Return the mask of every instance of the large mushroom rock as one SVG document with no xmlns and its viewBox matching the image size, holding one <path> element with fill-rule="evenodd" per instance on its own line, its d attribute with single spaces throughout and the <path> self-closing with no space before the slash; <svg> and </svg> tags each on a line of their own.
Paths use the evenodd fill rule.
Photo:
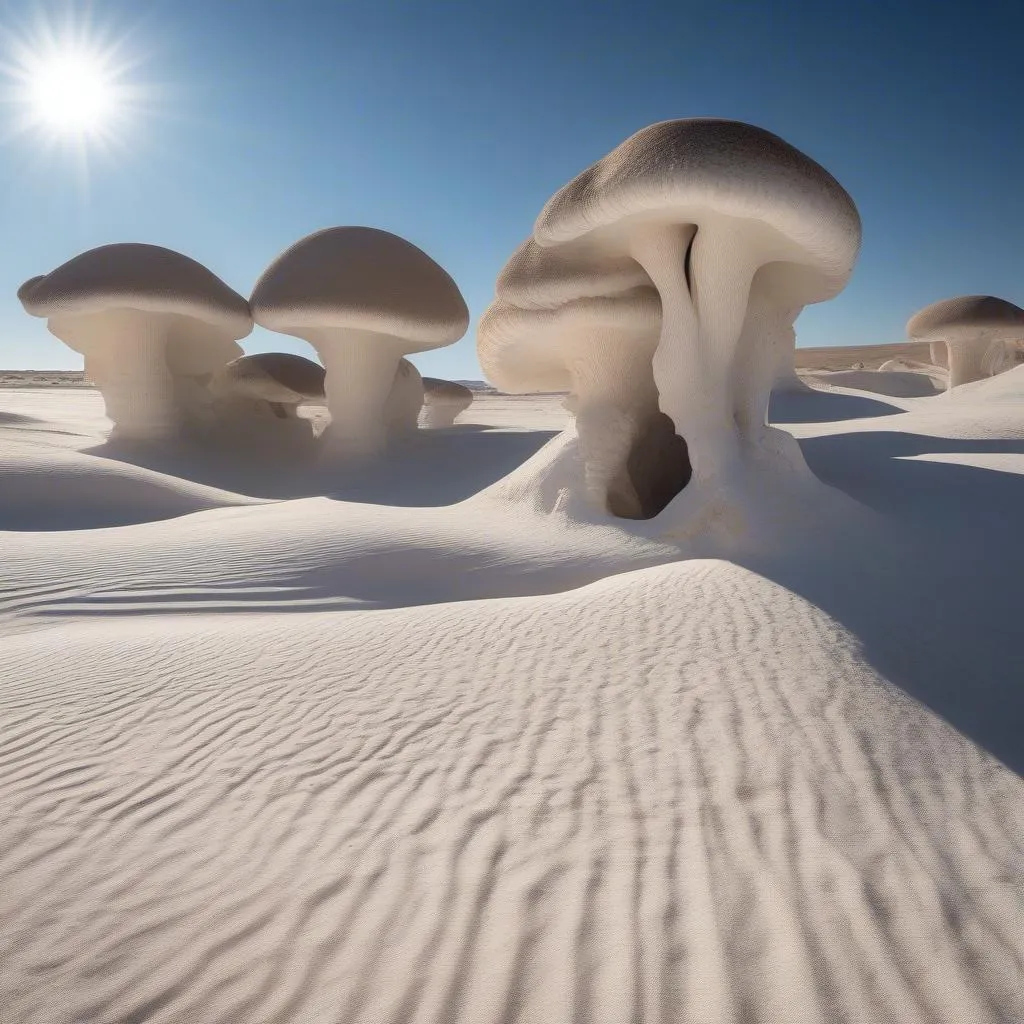
<svg viewBox="0 0 1024 1024">
<path fill-rule="evenodd" d="M 296 420 L 299 406 L 304 403 L 323 400 L 325 371 L 322 366 L 301 356 L 288 353 L 258 353 L 233 360 L 212 375 L 208 386 L 224 417 L 232 421 L 255 419 Z"/>
<path fill-rule="evenodd" d="M 606 508 L 613 481 L 619 481 L 618 514 L 641 519 L 639 500 L 624 493 L 622 471 L 631 450 L 649 420 L 659 411 L 651 361 L 658 340 L 660 309 L 657 293 L 648 285 L 610 296 L 582 298 L 550 309 L 523 309 L 498 300 L 491 304 L 478 325 L 477 342 L 478 359 L 487 378 L 501 390 L 512 394 L 570 391 L 572 400 L 566 406 L 574 413 L 586 470 L 586 486 L 591 499 L 598 507 Z"/>
<path fill-rule="evenodd" d="M 716 487 L 732 477 L 746 446 L 764 444 L 769 435 L 765 426 L 769 393 L 801 307 L 833 297 L 844 287 L 860 247 L 860 220 L 851 197 L 825 169 L 776 135 L 745 123 L 715 119 L 690 119 L 658 123 L 641 130 L 557 192 L 544 207 L 535 225 L 534 238 L 544 248 L 587 240 L 611 253 L 624 253 L 637 260 L 656 287 L 661 299 L 662 330 L 652 365 L 661 405 L 687 443 L 695 484 L 714 481 Z"/>
<path fill-rule="evenodd" d="M 934 343 L 944 342 L 947 350 L 950 389 L 997 373 L 1012 366 L 1012 352 L 1024 339 L 1024 310 L 1012 303 L 993 296 L 973 295 L 949 299 L 934 303 L 914 315 L 908 322 L 906 330 L 910 339 Z"/>
<path fill-rule="evenodd" d="M 388 435 L 385 408 L 402 355 L 450 345 L 465 334 L 470 316 L 459 289 L 448 273 L 415 245 L 389 232 L 367 227 L 336 227 L 319 231 L 295 243 L 267 267 L 250 296 L 255 321 L 266 328 L 303 338 L 315 348 L 326 369 L 326 398 L 332 421 L 324 438 L 338 454 L 372 454 L 383 448 Z"/>
<path fill-rule="evenodd" d="M 18 297 L 28 314 L 46 318 L 49 331 L 84 357 L 86 374 L 100 390 L 113 425 L 112 438 L 135 440 L 171 439 L 195 417 L 200 417 L 205 394 L 201 379 L 243 352 L 235 342 L 251 333 L 252 321 L 246 300 L 194 259 L 162 247 L 139 243 L 119 243 L 99 247 L 78 255 L 46 275 L 28 280 L 18 291 Z"/>
<path fill-rule="evenodd" d="M 391 438 L 398 438 L 414 434 L 418 428 L 418 419 L 424 403 L 424 382 L 417 368 L 408 360 L 403 358 L 399 362 L 385 406 L 384 413 L 387 436 Z"/>
<path fill-rule="evenodd" d="M 422 380 L 424 389 L 424 398 L 422 426 L 428 429 L 439 429 L 452 427 L 457 417 L 470 407 L 474 399 L 473 393 L 469 388 L 455 382 L 425 376 Z"/>
</svg>

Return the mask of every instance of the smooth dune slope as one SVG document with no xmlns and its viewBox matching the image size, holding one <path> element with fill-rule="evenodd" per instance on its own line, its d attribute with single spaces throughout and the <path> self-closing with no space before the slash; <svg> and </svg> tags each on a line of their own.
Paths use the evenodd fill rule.
<svg viewBox="0 0 1024 1024">
<path fill-rule="evenodd" d="M 530 516 L 528 510 L 488 505 L 482 517 L 478 503 L 439 509 L 394 508 L 313 498 L 195 515 L 116 530 L 99 530 L 77 536 L 66 533 L 0 534 L 0 556 L 6 567 L 0 590 L 0 616 L 43 617 L 206 611 L 327 609 L 333 607 L 389 607 L 566 590 L 620 571 L 666 561 L 676 554 L 669 546 L 632 538 L 611 527 L 581 525 L 569 534 L 561 523 Z"/>
<path fill-rule="evenodd" d="M 0 446 L 0 531 L 79 530 L 118 526 L 168 519 L 207 509 L 259 504 L 259 500 L 125 463 L 90 457 L 73 450 L 10 442 Z"/>
<path fill-rule="evenodd" d="M 823 386 L 817 393 L 774 396 L 771 412 L 772 422 L 781 424 L 799 437 L 811 434 L 860 431 L 881 429 L 906 433 L 919 432 L 938 438 L 992 440 L 1012 444 L 1024 438 L 1024 365 L 992 377 L 931 396 L 919 396 L 868 394 L 851 387 Z M 819 417 L 802 417 L 803 407 L 811 407 L 823 414 Z"/>
<path fill-rule="evenodd" d="M 0 846 L 5 905 L 0 940 L 0 1002 L 10 1022 L 106 1022 L 565 1021 L 1012 1022 L 1024 1012 L 1020 929 L 1024 823 L 1020 780 L 866 668 L 853 638 L 802 599 L 728 562 L 697 560 L 624 575 L 560 596 L 347 615 L 252 616 L 231 624 L 205 616 L 69 624 L 5 641 Z"/>
</svg>

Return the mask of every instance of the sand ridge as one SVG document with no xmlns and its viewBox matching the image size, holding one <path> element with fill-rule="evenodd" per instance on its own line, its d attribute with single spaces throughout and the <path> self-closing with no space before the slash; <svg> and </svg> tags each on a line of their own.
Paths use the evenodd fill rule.
<svg viewBox="0 0 1024 1024">
<path fill-rule="evenodd" d="M 565 595 L 362 615 L 325 645 L 321 616 L 256 617 L 225 631 L 201 616 L 161 623 L 70 624 L 47 639 L 14 638 L 5 655 L 16 679 L 49 674 L 49 684 L 6 694 L 2 860 L 10 901 L 4 937 L 6 1005 L 16 1021 L 55 1003 L 84 1019 L 105 1020 L 747 1020 L 856 1021 L 1009 1020 L 1020 1006 L 1019 892 L 1012 883 L 1022 856 L 1020 785 L 989 757 L 863 668 L 855 640 L 803 601 L 732 565 L 700 561 L 646 569 Z M 42 970 L 49 980 L 46 991 L 17 982 Z"/>
</svg>

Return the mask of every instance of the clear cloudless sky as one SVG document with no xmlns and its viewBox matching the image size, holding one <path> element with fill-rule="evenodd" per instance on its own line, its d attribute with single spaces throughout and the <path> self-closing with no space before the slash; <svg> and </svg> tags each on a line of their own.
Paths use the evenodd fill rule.
<svg viewBox="0 0 1024 1024">
<path fill-rule="evenodd" d="M 842 296 L 804 311 L 797 326 L 801 346 L 899 341 L 908 316 L 925 304 L 957 294 L 990 293 L 1024 304 L 1024 6 L 1021 2 L 718 0 L 119 0 L 63 5 L 0 0 L 0 28 L 25 38 L 46 20 L 59 32 L 69 8 L 85 9 L 97 35 L 120 40 L 119 55 L 134 62 L 125 75 L 144 95 L 113 148 L 94 147 L 85 154 L 12 129 L 19 114 L 16 102 L 0 105 L 2 244 L 0 248 L 0 367 L 11 368 L 79 367 L 81 360 L 23 312 L 14 294 L 20 283 L 91 247 L 117 241 L 144 241 L 174 248 L 199 260 L 244 295 L 278 252 L 311 231 L 338 224 L 371 225 L 399 233 L 425 250 L 452 274 L 466 297 L 475 321 L 461 343 L 415 358 L 422 371 L 447 378 L 477 378 L 474 323 L 491 297 L 495 276 L 553 191 L 633 132 L 655 120 L 715 115 L 752 122 L 780 135 L 827 167 L 854 197 L 863 218 L 865 243 L 852 281 Z M 257 330 L 244 344 L 248 350 L 309 352 L 302 341 Z"/>
</svg>

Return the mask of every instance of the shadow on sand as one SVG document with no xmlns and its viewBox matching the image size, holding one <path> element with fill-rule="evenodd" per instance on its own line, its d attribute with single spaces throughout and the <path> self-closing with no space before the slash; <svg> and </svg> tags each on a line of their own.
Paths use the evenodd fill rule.
<svg viewBox="0 0 1024 1024">
<path fill-rule="evenodd" d="M 62 430 L 55 427 L 48 421 L 22 414 L 0 411 L 0 427 L 11 427 L 17 430 L 26 430 L 66 436 L 78 436 L 74 430 Z"/>
<path fill-rule="evenodd" d="M 1020 555 L 1020 510 L 1024 505 L 1024 475 L 973 466 L 912 459 L 926 454 L 1024 454 L 1024 440 L 952 440 L 895 431 L 860 431 L 801 440 L 807 462 L 819 478 L 881 515 L 875 525 L 824 522 L 816 537 L 799 536 L 783 548 L 736 560 L 810 601 L 857 637 L 865 658 L 881 673 L 1016 771 L 1024 774 L 1024 577 Z M 508 474 L 553 436 L 553 431 L 512 432 L 464 426 L 418 433 L 377 463 L 339 473 L 316 462 L 313 449 L 246 457 L 223 451 L 133 454 L 106 444 L 92 452 L 255 497 L 280 498 L 326 495 L 339 500 L 402 506 L 438 506 L 461 501 Z M 281 601 L 280 580 L 264 595 L 257 580 L 234 600 L 216 600 L 223 611 L 290 605 L 297 611 L 384 604 L 407 570 L 407 552 L 379 541 L 346 565 L 346 578 L 372 581 L 367 590 L 339 595 L 336 571 L 328 567 L 298 573 L 292 585 L 305 600 Z M 902 411 L 870 398 L 823 393 L 797 396 L 784 418 L 792 422 L 884 415 Z M 471 557 L 463 566 L 439 548 L 431 585 L 413 603 L 492 596 L 467 585 L 455 599 L 444 582 L 454 574 L 473 578 Z M 544 593 L 588 582 L 561 575 L 555 583 L 518 565 L 502 583 L 501 593 Z"/>
<path fill-rule="evenodd" d="M 37 419 L 33 417 L 4 411 L 0 411 L 0 425 L 21 426 L 30 426 L 43 425 L 43 421 Z"/>
<path fill-rule="evenodd" d="M 506 431 L 470 424 L 435 430 L 423 430 L 394 444 L 385 456 L 366 463 L 341 467 L 324 463 L 312 437 L 258 445 L 198 443 L 175 447 L 138 446 L 111 441 L 86 450 L 86 454 L 121 462 L 250 497 L 275 500 L 322 496 L 344 501 L 410 507 L 442 506 L 464 500 L 508 474 L 542 447 L 557 431 Z"/>
<path fill-rule="evenodd" d="M 877 532 L 853 536 L 825 532 L 817 544 L 778 556 L 745 560 L 746 566 L 811 601 L 857 636 L 867 659 L 882 673 L 1017 772 L 1024 773 L 1024 632 L 1020 620 L 1024 602 L 1024 575 L 1020 553 L 1020 509 L 1024 507 L 1024 475 L 949 463 L 909 460 L 905 457 L 929 453 L 1024 454 L 1024 440 L 956 440 L 886 432 L 860 432 L 800 441 L 806 459 L 820 478 L 885 516 Z"/>
<path fill-rule="evenodd" d="M 774 392 L 771 396 L 769 410 L 769 421 L 773 423 L 818 423 L 877 417 L 902 413 L 902 408 L 872 397 L 808 389 L 804 391 L 792 391 Z"/>
</svg>

